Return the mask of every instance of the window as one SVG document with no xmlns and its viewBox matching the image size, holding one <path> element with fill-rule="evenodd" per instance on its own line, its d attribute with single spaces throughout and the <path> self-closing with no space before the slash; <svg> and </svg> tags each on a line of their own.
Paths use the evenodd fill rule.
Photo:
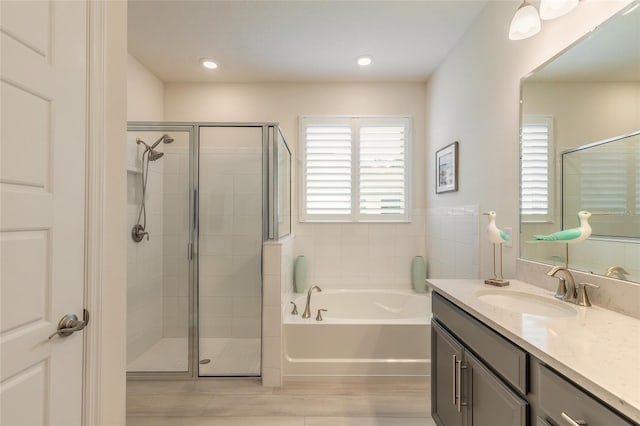
<svg viewBox="0 0 640 426">
<path fill-rule="evenodd" d="M 408 221 L 410 208 L 409 197 L 409 156 L 411 144 L 410 118 L 403 117 L 302 117 L 300 123 L 301 166 L 300 221 L 348 221 L 355 222 Z"/>
<path fill-rule="evenodd" d="M 553 118 L 549 116 L 540 116 L 524 115 L 521 130 L 521 213 L 523 222 L 552 222 L 552 186 L 553 178 L 552 174 L 553 156 Z"/>
</svg>

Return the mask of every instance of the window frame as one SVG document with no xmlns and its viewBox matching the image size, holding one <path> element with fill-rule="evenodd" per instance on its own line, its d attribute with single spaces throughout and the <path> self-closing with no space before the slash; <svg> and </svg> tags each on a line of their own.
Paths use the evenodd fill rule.
<svg viewBox="0 0 640 426">
<path fill-rule="evenodd" d="M 406 223 L 411 222 L 412 200 L 412 184 L 413 120 L 411 116 L 405 115 L 392 115 L 378 116 L 356 115 L 324 116 L 304 115 L 299 117 L 299 133 L 298 146 L 299 150 L 298 205 L 299 212 L 298 217 L 299 222 L 316 223 L 336 222 L 341 223 Z M 351 130 L 351 214 L 329 214 L 323 215 L 306 213 L 306 128 L 321 125 L 349 126 Z M 360 208 L 360 127 L 384 125 L 396 126 L 402 125 L 405 129 L 404 180 L 405 199 L 404 214 L 383 215 L 379 214 L 362 214 Z"/>
<path fill-rule="evenodd" d="M 522 223 L 555 223 L 555 196 L 557 183 L 555 181 L 555 163 L 556 159 L 555 144 L 555 124 L 553 115 L 545 114 L 523 114 L 520 129 L 520 189 L 520 202 L 519 209 Z M 547 161 L 547 213 L 543 215 L 522 213 L 523 184 L 523 139 L 524 127 L 528 125 L 545 125 L 547 128 L 547 152 L 548 156 Z"/>
</svg>

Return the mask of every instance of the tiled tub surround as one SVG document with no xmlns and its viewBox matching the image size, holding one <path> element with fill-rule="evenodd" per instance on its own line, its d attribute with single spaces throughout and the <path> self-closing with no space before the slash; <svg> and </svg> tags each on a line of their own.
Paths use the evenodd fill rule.
<svg viewBox="0 0 640 426">
<path fill-rule="evenodd" d="M 262 335 L 262 382 L 264 386 L 278 387 L 282 385 L 282 327 L 284 315 L 283 300 L 292 300 L 293 284 L 294 236 L 288 236 L 276 241 L 270 241 L 263 243 L 263 258 L 262 262 L 263 284 Z"/>
<path fill-rule="evenodd" d="M 424 210 L 414 209 L 410 223 L 323 223 L 303 222 L 295 223 L 295 256 L 304 255 L 307 259 L 307 286 L 318 285 L 323 288 L 364 288 L 411 289 L 411 262 L 414 256 L 426 256 L 424 235 L 425 229 L 425 221 Z"/>
<path fill-rule="evenodd" d="M 518 313 L 485 303 L 476 297 L 476 292 L 481 289 L 492 288 L 480 280 L 450 279 L 446 280 L 428 279 L 429 285 L 452 302 L 516 344 L 634 421 L 640 422 L 640 377 L 637 373 L 637 367 L 640 363 L 640 320 L 596 306 L 588 308 L 570 305 L 576 309 L 577 315 L 570 317 L 551 318 Z M 520 291 L 553 299 L 554 292 L 516 280 L 511 280 L 511 284 L 503 291 Z"/>
</svg>

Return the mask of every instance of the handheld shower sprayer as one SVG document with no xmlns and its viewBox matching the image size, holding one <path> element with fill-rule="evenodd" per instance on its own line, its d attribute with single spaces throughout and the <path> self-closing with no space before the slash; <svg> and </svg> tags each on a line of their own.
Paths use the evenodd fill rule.
<svg viewBox="0 0 640 426">
<path fill-rule="evenodd" d="M 131 233 L 132 239 L 136 242 L 141 242 L 145 236 L 149 240 L 149 233 L 145 231 L 146 225 L 146 194 L 149 166 L 149 162 L 158 160 L 163 157 L 164 153 L 154 149 L 162 142 L 166 144 L 171 143 L 175 140 L 166 134 L 164 134 L 150 146 L 140 138 L 136 138 L 136 144 L 142 144 L 145 148 L 142 154 L 142 198 L 136 225 L 132 229 Z"/>
</svg>

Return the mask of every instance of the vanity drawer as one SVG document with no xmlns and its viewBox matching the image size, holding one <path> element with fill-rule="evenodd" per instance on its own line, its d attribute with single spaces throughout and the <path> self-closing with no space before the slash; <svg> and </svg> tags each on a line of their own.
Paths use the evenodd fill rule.
<svg viewBox="0 0 640 426">
<path fill-rule="evenodd" d="M 527 393 L 528 389 L 527 378 L 527 353 L 504 338 L 438 294 L 434 292 L 432 300 L 432 310 L 434 317 L 442 323 L 468 347 L 494 369 L 494 371 L 523 394 Z"/>
<path fill-rule="evenodd" d="M 565 417 L 563 417 L 563 413 L 578 423 L 583 420 L 587 426 L 631 426 L 635 424 L 625 420 L 600 402 L 587 394 L 578 387 L 545 366 L 540 365 L 535 368 L 538 378 L 538 406 L 547 415 L 548 419 L 560 425 L 571 425 L 570 421 Z"/>
</svg>

